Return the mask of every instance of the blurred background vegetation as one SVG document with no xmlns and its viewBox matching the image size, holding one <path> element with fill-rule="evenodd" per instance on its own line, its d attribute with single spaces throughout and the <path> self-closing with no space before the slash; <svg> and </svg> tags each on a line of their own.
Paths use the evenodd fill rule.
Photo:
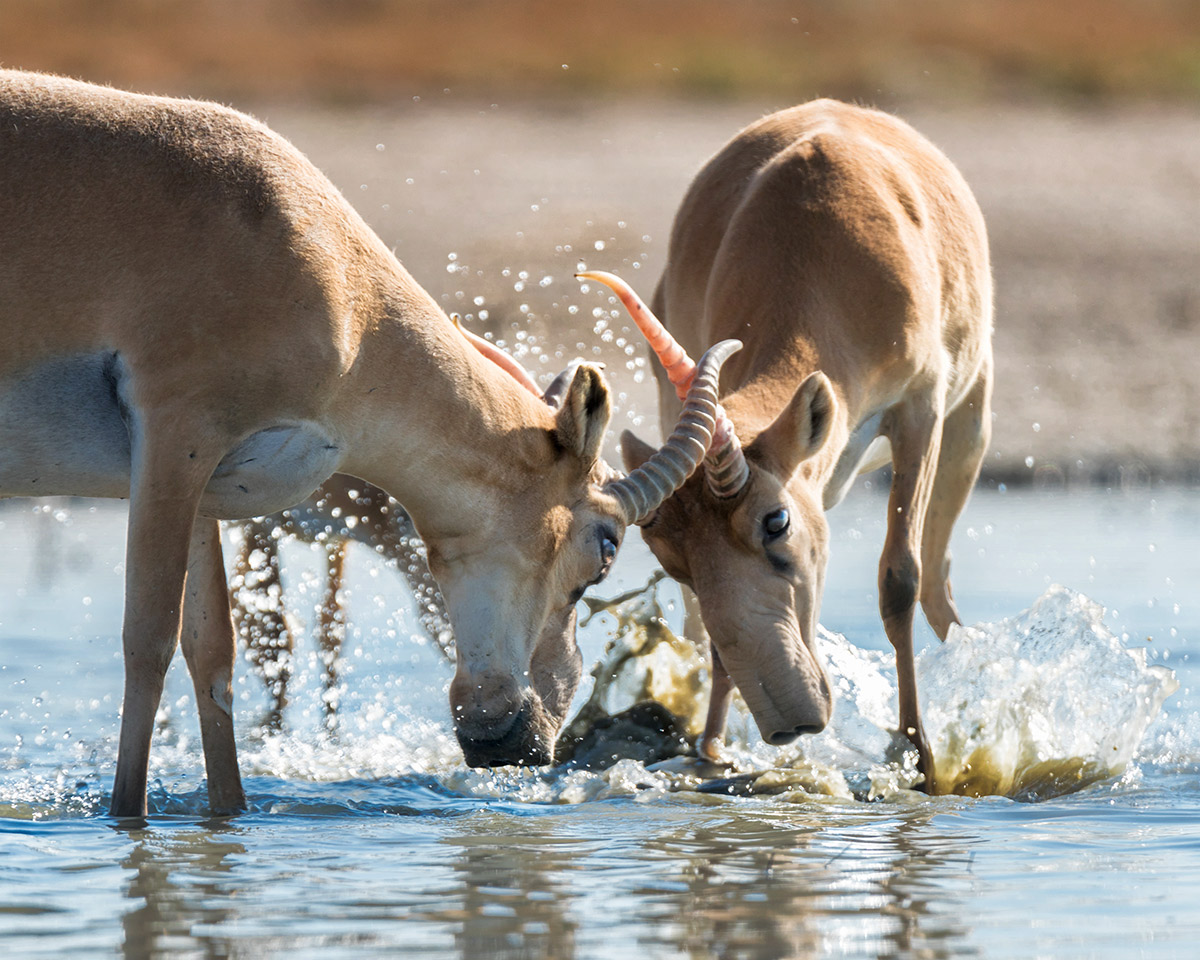
<svg viewBox="0 0 1200 960">
<path fill-rule="evenodd" d="M 652 431 L 654 401 L 638 341 L 619 312 L 606 312 L 570 278 L 579 263 L 625 273 L 648 296 L 664 264 L 671 217 L 694 171 L 738 129 L 761 114 L 824 94 L 897 111 L 947 151 L 971 184 L 988 220 L 996 282 L 996 427 L 986 477 L 1053 484 L 1150 478 L 1200 484 L 1200 280 L 1200 0 L 461 0 L 0 0 L 0 65 L 61 73 L 134 90 L 216 99 L 255 113 L 297 144 L 328 175 L 431 294 L 547 377 L 575 350 L 605 359 L 615 380 L 621 424 Z"/>
<path fill-rule="evenodd" d="M 57 72 L 126 87 L 221 97 L 318 97 L 336 100 L 374 100 L 452 87 L 456 93 L 562 96 L 595 93 L 733 97 L 783 95 L 789 100 L 819 94 L 886 102 L 914 97 L 967 100 L 992 97 L 1175 98 L 1200 95 L 1200 3 L 1192 0 L 614 0 L 568 3 L 555 0 L 4 0 L 0 5 L 0 64 Z"/>
</svg>

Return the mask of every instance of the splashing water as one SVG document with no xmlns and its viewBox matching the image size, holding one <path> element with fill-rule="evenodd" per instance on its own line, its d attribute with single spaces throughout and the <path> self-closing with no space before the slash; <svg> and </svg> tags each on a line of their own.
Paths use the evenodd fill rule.
<svg viewBox="0 0 1200 960">
<path fill-rule="evenodd" d="M 1031 799 L 1057 795 L 1123 772 L 1136 753 L 1147 727 L 1159 714 L 1165 699 L 1179 687 L 1173 673 L 1166 666 L 1147 666 L 1145 649 L 1129 649 L 1103 625 L 1104 608 L 1082 595 L 1054 585 L 1027 612 L 998 624 L 952 629 L 946 644 L 920 660 L 917 673 L 933 734 L 939 776 L 953 783 L 953 792 L 968 795 L 1000 794 Z"/>
<path fill-rule="evenodd" d="M 915 752 L 894 731 L 897 724 L 894 662 L 890 653 L 859 650 L 842 636 L 819 628 L 818 649 L 838 701 L 832 723 L 825 731 L 780 749 L 764 745 L 740 696 L 734 698 L 722 765 L 699 760 L 690 748 L 703 726 L 709 676 L 706 658 L 668 628 L 656 595 L 660 574 L 643 587 L 609 601 L 590 601 L 593 616 L 609 614 L 615 621 L 613 638 L 594 669 L 591 695 L 564 731 L 559 751 L 575 761 L 558 769 L 465 769 L 451 740 L 427 730 L 420 758 L 408 757 L 404 771 L 433 777 L 442 788 L 467 799 L 565 805 L 627 796 L 646 803 L 670 794 L 699 801 L 711 794 L 772 795 L 781 800 L 901 799 L 919 782 Z M 1018 616 L 995 623 L 953 628 L 948 639 L 917 658 L 917 674 L 927 728 L 945 793 L 1036 800 L 1062 795 L 1125 772 L 1164 701 L 1178 685 L 1170 669 L 1147 665 L 1144 649 L 1129 649 L 1103 624 L 1104 608 L 1083 596 L 1056 585 Z M 321 779 L 391 775 L 404 748 L 384 749 L 376 737 L 360 750 L 340 748 L 338 762 L 330 765 L 324 750 L 283 741 L 267 747 L 254 758 L 263 772 Z M 651 726 L 614 728 L 612 738 L 591 745 L 589 757 L 580 762 L 588 736 L 647 700 L 661 704 L 678 725 L 669 734 Z M 672 758 L 652 763 L 645 750 Z"/>
<path fill-rule="evenodd" d="M 894 666 L 890 654 L 858 649 L 841 636 L 821 629 L 816 643 L 837 698 L 829 729 L 781 749 L 765 745 L 744 706 L 735 698 L 722 765 L 702 763 L 689 748 L 703 724 L 709 678 L 707 657 L 668 627 L 654 580 L 611 601 L 587 600 L 597 628 L 605 617 L 613 639 L 593 672 L 592 694 L 566 732 L 573 738 L 601 732 L 591 752 L 605 761 L 531 770 L 469 771 L 443 718 L 445 660 L 424 648 L 392 663 L 377 652 L 362 660 L 355 694 L 342 704 L 338 736 L 322 734 L 316 704 L 309 707 L 290 734 L 245 739 L 239 749 L 253 811 L 332 809 L 351 815 L 405 806 L 418 811 L 471 810 L 498 802 L 568 804 L 627 796 L 644 803 L 668 795 L 692 803 L 718 802 L 721 794 L 767 794 L 781 800 L 919 799 L 907 789 L 918 782 L 914 752 L 892 733 L 896 725 Z M 948 792 L 1035 800 L 1057 796 L 1112 777 L 1137 778 L 1136 761 L 1193 768 L 1200 746 L 1183 717 L 1155 731 L 1149 747 L 1138 749 L 1177 681 L 1166 667 L 1146 665 L 1145 649 L 1130 649 L 1105 626 L 1102 607 L 1080 595 L 1055 586 L 1023 613 L 996 623 L 955 629 L 946 643 L 933 645 L 917 660 L 921 701 L 941 783 Z M 86 691 L 41 671 L 40 663 L 77 655 L 69 647 L 20 646 L 8 667 L 35 693 L 0 716 L 11 744 L 0 761 L 6 770 L 0 805 L 13 820 L 102 815 L 116 750 L 116 720 L 98 727 L 94 716 L 119 685 L 119 663 L 112 642 L 90 642 Z M 177 697 L 167 699 L 152 755 L 151 811 L 203 815 L 206 805 L 198 739 L 192 720 L 190 682 L 180 673 Z M 647 699 L 660 703 L 677 730 L 627 728 L 602 728 L 604 721 Z M 42 696 L 54 697 L 54 726 L 44 726 Z M 666 749 L 653 757 L 630 744 Z"/>
<path fill-rule="evenodd" d="M 918 657 L 917 674 L 925 718 L 944 792 L 968 796 L 1001 795 L 1028 801 L 1058 796 L 1124 772 L 1136 754 L 1145 732 L 1178 684 L 1169 668 L 1147 665 L 1145 650 L 1127 648 L 1103 623 L 1104 608 L 1079 594 L 1055 585 L 1021 615 L 995 623 L 953 628 L 947 641 Z M 736 696 L 727 736 L 725 772 L 694 759 L 653 764 L 646 775 L 667 776 L 673 788 L 726 792 L 871 799 L 894 796 L 918 782 L 915 751 L 893 733 L 897 723 L 894 663 L 891 654 L 859 650 L 841 636 L 819 628 L 818 648 L 838 701 L 828 730 L 779 750 L 762 744 L 745 706 Z M 667 630 L 651 591 L 615 608 L 617 635 L 595 672 L 596 686 L 582 714 L 589 722 L 649 695 L 679 713 L 681 723 L 694 738 L 703 721 L 704 698 L 697 695 L 708 673 L 696 650 Z M 615 774 L 627 783 L 631 774 L 626 767 Z"/>
</svg>

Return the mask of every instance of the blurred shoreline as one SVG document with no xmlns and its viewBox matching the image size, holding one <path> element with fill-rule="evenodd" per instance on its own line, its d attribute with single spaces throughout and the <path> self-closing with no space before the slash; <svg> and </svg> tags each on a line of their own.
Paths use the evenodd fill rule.
<svg viewBox="0 0 1200 960">
<path fill-rule="evenodd" d="M 983 475 L 989 482 L 1046 486 L 1200 484 L 1200 386 L 1192 358 L 1200 355 L 1200 113 L 1185 107 L 1086 109 L 1014 104 L 945 108 L 915 104 L 897 111 L 947 152 L 973 187 L 989 225 L 996 285 L 996 377 L 994 437 Z M 625 316 L 594 290 L 584 293 L 571 277 L 579 264 L 623 273 L 648 299 L 664 266 L 671 219 L 691 177 L 705 160 L 743 125 L 781 105 L 770 100 L 687 104 L 664 99 L 580 100 L 570 106 L 526 100 L 491 103 L 450 97 L 381 107 L 332 108 L 280 103 L 240 104 L 292 139 L 341 189 L 424 287 L 477 331 L 491 333 L 545 379 L 578 351 L 605 361 L 619 402 L 614 426 L 656 436 L 656 405 L 643 345 Z"/>
<path fill-rule="evenodd" d="M 654 392 L 639 337 L 600 293 L 582 291 L 571 277 L 579 264 L 622 272 L 648 299 L 664 265 L 671 218 L 694 172 L 738 129 L 763 114 L 821 94 L 891 109 L 939 145 L 964 172 L 988 219 L 996 283 L 996 381 L 994 438 L 983 473 L 989 485 L 1200 485 L 1200 382 L 1193 370 L 1200 343 L 1200 4 L 1174 0 L 985 0 L 963 3 L 671 0 L 566 6 L 546 0 L 343 0 L 9 0 L 0 7 L 0 66 L 56 71 L 139 90 L 217 99 L 258 116 L 297 144 L 337 185 L 424 287 L 475 330 L 495 336 L 544 380 L 577 353 L 606 361 L 617 399 L 615 426 L 657 436 Z"/>
</svg>

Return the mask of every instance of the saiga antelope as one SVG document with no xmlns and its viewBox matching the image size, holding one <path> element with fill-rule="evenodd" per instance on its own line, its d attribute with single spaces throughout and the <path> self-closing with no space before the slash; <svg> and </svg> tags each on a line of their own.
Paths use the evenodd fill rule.
<svg viewBox="0 0 1200 960">
<path fill-rule="evenodd" d="M 137 95 L 45 75 L 0 71 L 0 316 L 6 345 L 0 355 L 0 496 L 70 495 L 129 499 L 125 584 L 123 712 L 111 811 L 115 816 L 143 816 L 150 741 L 164 676 L 180 638 L 196 691 L 212 811 L 244 809 L 232 724 L 233 634 L 217 520 L 267 515 L 302 500 L 335 471 L 372 481 L 405 504 L 424 540 L 456 634 L 458 663 L 449 692 L 456 732 L 469 764 L 546 763 L 580 672 L 574 637 L 575 601 L 609 569 L 625 527 L 653 509 L 692 471 L 708 447 L 718 368 L 738 343 L 722 344 L 708 354 L 675 434 L 646 468 L 618 478 L 597 455 L 610 415 L 609 391 L 597 366 L 578 365 L 548 402 L 468 342 L 322 174 L 286 141 L 249 117 L 212 104 Z"/>
<path fill-rule="evenodd" d="M 357 479 L 336 473 L 304 501 L 279 513 L 240 523 L 241 540 L 234 564 L 232 586 L 234 625 L 266 686 L 272 702 L 264 724 L 271 729 L 280 729 L 291 675 L 294 637 L 285 609 L 279 549 L 281 539 L 290 538 L 321 546 L 325 585 L 316 613 L 314 631 L 323 663 L 325 725 L 332 727 L 336 712 L 334 693 L 338 680 L 338 662 L 346 627 L 346 610 L 341 598 L 347 543 L 358 540 L 394 566 L 412 591 L 418 624 L 447 658 L 453 663 L 451 631 L 442 598 L 428 570 L 422 546 L 408 513 L 381 489 Z"/>
<path fill-rule="evenodd" d="M 916 748 L 926 791 L 936 792 L 934 760 L 922 728 L 914 671 L 912 632 L 916 600 L 939 638 L 959 619 L 950 591 L 948 542 L 976 478 L 990 435 L 992 288 L 984 219 L 963 177 L 939 151 L 902 121 L 883 113 L 823 99 L 771 115 L 741 131 L 696 176 L 675 219 L 665 271 L 652 304 L 679 344 L 664 332 L 628 287 L 611 275 L 583 274 L 612 285 L 646 332 L 664 364 L 658 375 L 663 422 L 668 424 L 694 367 L 683 351 L 697 355 L 705 344 L 736 335 L 747 345 L 723 373 L 720 423 L 704 468 L 642 522 L 643 536 L 666 571 L 693 591 L 712 645 L 713 689 L 702 749 L 711 756 L 723 732 L 732 682 L 741 692 L 765 740 L 776 745 L 824 728 L 832 710 L 831 691 L 814 642 L 829 547 L 825 512 L 842 500 L 857 475 L 891 462 L 893 472 L 878 583 L 880 611 L 898 666 L 900 728 Z M 627 468 L 646 463 L 654 451 L 627 432 L 621 440 Z"/>
</svg>

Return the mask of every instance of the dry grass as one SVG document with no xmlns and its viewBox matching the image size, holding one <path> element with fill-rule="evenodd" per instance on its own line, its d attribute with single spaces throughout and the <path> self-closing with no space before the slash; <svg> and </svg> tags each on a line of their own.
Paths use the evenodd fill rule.
<svg viewBox="0 0 1200 960">
<path fill-rule="evenodd" d="M 775 93 L 795 101 L 816 93 L 884 100 L 915 95 L 961 98 L 1038 93 L 1095 97 L 1190 97 L 1200 93 L 1200 5 L 1191 0 L 845 0 L 622 0 L 570 5 L 557 0 L 6 0 L 0 7 L 0 64 L 76 75 L 128 87 L 231 96 L 318 96 L 331 99 L 376 99 L 443 89 L 562 96 L 590 92 L 739 96 Z"/>
</svg>

